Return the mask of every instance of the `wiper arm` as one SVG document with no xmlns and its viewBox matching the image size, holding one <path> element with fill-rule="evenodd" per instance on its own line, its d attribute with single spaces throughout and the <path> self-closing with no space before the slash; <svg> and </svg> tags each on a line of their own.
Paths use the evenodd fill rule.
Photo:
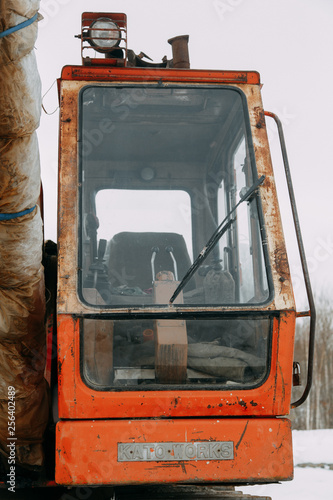
<svg viewBox="0 0 333 500">
<path fill-rule="evenodd" d="M 172 304 L 191 278 L 196 271 L 206 258 L 219 240 L 223 235 L 229 228 L 235 219 L 230 218 L 233 213 L 243 201 L 248 201 L 259 186 L 263 183 L 265 177 L 264 175 L 259 178 L 245 194 L 241 196 L 239 201 L 229 212 L 215 231 L 196 259 L 186 273 L 184 277 L 178 286 L 170 299 L 169 303 Z"/>
</svg>

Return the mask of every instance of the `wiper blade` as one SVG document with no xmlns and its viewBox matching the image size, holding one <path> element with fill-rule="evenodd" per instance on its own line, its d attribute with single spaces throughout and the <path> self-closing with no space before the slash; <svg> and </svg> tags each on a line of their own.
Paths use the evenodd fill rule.
<svg viewBox="0 0 333 500">
<path fill-rule="evenodd" d="M 250 199 L 258 187 L 263 183 L 265 177 L 264 175 L 259 178 L 245 194 L 241 196 L 238 202 L 229 212 L 215 231 L 196 259 L 186 273 L 182 280 L 179 284 L 175 291 L 170 299 L 169 303 L 172 304 L 191 278 L 196 271 L 206 258 L 219 240 L 223 235 L 229 228 L 235 219 L 230 219 L 231 216 L 242 202 L 247 201 Z"/>
</svg>

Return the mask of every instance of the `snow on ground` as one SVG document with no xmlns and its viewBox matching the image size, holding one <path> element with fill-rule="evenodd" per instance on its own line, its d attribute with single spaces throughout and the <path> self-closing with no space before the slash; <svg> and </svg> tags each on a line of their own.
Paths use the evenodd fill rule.
<svg viewBox="0 0 333 500">
<path fill-rule="evenodd" d="M 320 464 L 322 463 L 327 464 L 333 464 L 333 429 L 324 429 L 322 430 L 300 431 L 293 431 L 293 447 L 294 465 L 307 463 Z"/>
<path fill-rule="evenodd" d="M 313 500 L 317 499 L 324 500 L 332 500 L 333 496 L 333 470 L 328 466 L 333 464 L 333 429 L 328 429 L 324 430 L 300 431 L 293 431 L 293 448 L 295 472 L 294 473 L 294 480 L 278 484 L 257 486 L 241 487 L 236 489 L 252 495 L 264 495 L 271 496 L 273 500 Z M 300 464 L 324 464 L 319 467 L 300 467 Z"/>
<path fill-rule="evenodd" d="M 333 476 L 333 471 L 329 470 L 310 468 L 301 468 L 295 467 L 294 481 L 277 484 L 236 488 L 246 494 L 263 496 L 266 495 L 270 497 L 274 500 L 332 500 Z"/>
</svg>

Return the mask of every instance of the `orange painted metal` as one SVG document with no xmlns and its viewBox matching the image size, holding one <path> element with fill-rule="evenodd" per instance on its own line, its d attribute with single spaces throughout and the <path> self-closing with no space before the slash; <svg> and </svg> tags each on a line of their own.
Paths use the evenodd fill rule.
<svg viewBox="0 0 333 500">
<path fill-rule="evenodd" d="M 296 314 L 268 144 L 266 127 L 260 92 L 260 78 L 257 72 L 246 72 L 132 68 L 67 66 L 63 69 L 60 90 L 61 111 L 60 124 L 61 145 L 60 152 L 58 318 L 59 414 L 61 420 L 57 426 L 57 448 L 56 481 L 60 484 L 117 484 L 173 482 L 259 482 L 292 479 L 291 433 L 289 420 L 275 417 L 289 414 L 292 384 L 293 349 Z M 265 181 L 260 189 L 274 289 L 274 296 L 271 302 L 261 306 L 248 305 L 242 308 L 242 313 L 259 311 L 272 318 L 271 356 L 268 375 L 261 385 L 251 389 L 225 390 L 171 390 L 165 385 L 164 390 L 118 391 L 95 390 L 84 383 L 80 370 L 80 315 L 110 313 L 108 308 L 98 310 L 81 302 L 77 294 L 78 242 L 77 224 L 73 223 L 78 211 L 77 137 L 78 125 L 78 93 L 85 86 L 93 82 L 142 84 L 160 82 L 188 84 L 227 85 L 240 88 L 245 94 L 248 105 L 258 176 L 265 175 Z M 220 460 L 169 462 L 118 462 L 116 451 L 118 442 L 128 443 L 159 442 L 165 442 L 234 441 L 234 460 Z M 205 308 L 212 311 L 236 313 L 240 308 L 230 306 Z M 138 309 L 112 311 L 115 319 L 117 313 L 141 314 Z M 174 311 L 182 311 L 182 305 L 175 305 Z M 159 312 L 153 306 L 149 312 Z"/>
<path fill-rule="evenodd" d="M 293 337 L 295 314 L 290 312 L 282 313 L 280 319 L 273 319 L 272 352 L 270 373 L 266 381 L 260 386 L 252 389 L 230 390 L 190 390 L 116 391 L 101 391 L 90 388 L 83 382 L 80 372 L 80 342 L 79 321 L 68 315 L 62 315 L 58 317 L 58 329 L 59 417 L 64 419 L 95 418 L 193 417 L 224 416 L 235 416 L 240 417 L 286 415 L 289 411 L 292 383 Z"/>
<path fill-rule="evenodd" d="M 63 69 L 62 78 L 70 81 L 62 81 L 60 127 L 61 139 L 59 211 L 59 263 L 58 322 L 59 362 L 59 404 L 60 418 L 123 418 L 207 416 L 246 416 L 253 415 L 260 416 L 287 415 L 289 410 L 292 380 L 293 346 L 295 323 L 295 308 L 291 287 L 289 270 L 275 189 L 274 178 L 270 159 L 264 115 L 261 102 L 258 72 L 235 72 L 133 68 L 95 68 L 70 66 Z M 275 293 L 273 301 L 261 307 L 244 307 L 242 312 L 259 310 L 268 314 L 273 313 L 272 352 L 269 375 L 261 386 L 253 389 L 226 391 L 206 390 L 112 392 L 92 390 L 82 381 L 80 373 L 80 360 L 79 321 L 72 316 L 76 314 L 96 313 L 95 309 L 82 304 L 77 298 L 77 226 L 72 222 L 78 211 L 77 170 L 78 159 L 77 146 L 77 131 L 78 125 L 77 108 L 78 91 L 88 83 L 89 79 L 140 83 L 144 81 L 182 81 L 184 85 L 195 82 L 204 82 L 225 84 L 235 81 L 232 85 L 241 88 L 247 97 L 258 171 L 258 175 L 266 175 L 265 182 L 260 189 L 267 232 L 267 244 L 272 264 L 272 271 Z M 234 307 L 226 306 L 222 308 L 209 308 L 227 312 L 239 310 Z M 118 312 L 135 313 L 141 311 L 127 310 Z M 174 310 L 180 310 L 182 305 L 176 305 Z M 108 309 L 98 311 L 108 313 Z"/>
<path fill-rule="evenodd" d="M 148 83 L 154 81 L 164 80 L 172 82 L 199 83 L 244 83 L 260 85 L 260 76 L 258 72 L 252 71 L 229 71 L 209 70 L 168 69 L 138 68 L 90 67 L 85 66 L 65 66 L 62 71 L 61 80 L 113 81 L 121 81 L 125 82 L 136 81 Z"/>
<path fill-rule="evenodd" d="M 137 420 L 126 421 L 122 420 L 109 421 L 97 420 L 59 422 L 57 426 L 56 463 L 56 483 L 65 485 L 84 484 L 103 484 L 182 483 L 218 482 L 225 483 L 257 483 L 293 479 L 293 464 L 291 444 L 291 427 L 288 419 L 217 419 Z M 178 447 L 183 447 L 181 458 L 185 456 L 194 458 L 180 461 L 172 460 L 162 461 L 170 447 L 171 455 L 177 453 L 173 445 L 178 443 Z M 216 442 L 227 442 L 233 453 L 225 454 L 224 459 L 218 458 Z M 159 453 L 160 461 L 154 460 Z M 167 448 L 163 447 L 163 443 L 168 443 Z M 118 443 L 122 447 L 118 452 Z"/>
</svg>

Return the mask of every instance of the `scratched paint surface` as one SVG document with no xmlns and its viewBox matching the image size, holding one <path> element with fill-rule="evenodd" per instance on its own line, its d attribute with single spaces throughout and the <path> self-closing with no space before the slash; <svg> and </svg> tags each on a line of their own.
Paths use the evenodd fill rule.
<svg viewBox="0 0 333 500">
<path fill-rule="evenodd" d="M 128 484 L 178 482 L 194 481 L 195 482 L 211 481 L 234 482 L 247 481 L 260 482 L 266 480 L 280 480 L 292 477 L 293 471 L 290 422 L 286 419 L 182 419 L 178 420 L 91 421 L 62 421 L 57 425 L 56 481 L 61 484 L 107 484 L 112 476 L 113 484 Z M 147 457 L 157 452 L 150 444 L 160 445 L 159 454 L 165 453 L 164 444 L 172 454 L 170 443 L 189 444 L 188 452 L 193 456 L 198 452 L 198 445 L 212 442 L 211 453 L 215 459 L 197 460 L 184 459 L 176 461 L 144 459 L 143 448 L 148 446 L 149 450 L 145 452 Z M 228 455 L 221 459 L 217 459 L 219 444 L 215 450 L 214 443 L 228 443 Z M 142 460 L 131 460 L 130 456 L 135 452 L 142 456 Z M 140 443 L 142 447 L 140 451 L 131 446 Z M 123 445 L 119 457 L 119 444 Z"/>
</svg>

